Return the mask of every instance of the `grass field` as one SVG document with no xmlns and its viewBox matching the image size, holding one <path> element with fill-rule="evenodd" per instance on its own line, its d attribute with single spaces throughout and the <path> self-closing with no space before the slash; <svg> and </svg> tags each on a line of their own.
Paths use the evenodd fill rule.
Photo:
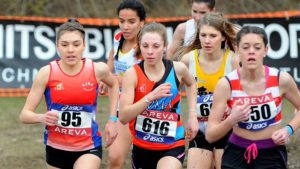
<svg viewBox="0 0 300 169">
<path fill-rule="evenodd" d="M 0 98 L 0 164 L 0 168 L 11 169 L 39 169 L 46 168 L 44 159 L 45 155 L 43 141 L 43 124 L 29 125 L 21 124 L 18 119 L 19 114 L 25 101 L 25 98 Z M 289 168 L 300 169 L 300 162 L 299 158 L 300 152 L 300 148 L 299 131 L 291 138 L 291 143 L 288 147 L 289 155 Z M 108 117 L 108 101 L 107 97 L 100 97 L 99 99 L 97 119 L 100 125 L 101 132 L 103 131 L 103 127 Z M 293 113 L 293 108 L 288 104 L 284 102 L 284 121 L 289 120 Z M 106 149 L 103 149 L 103 157 L 102 168 L 107 168 L 107 153 Z M 38 108 L 37 112 L 43 113 L 45 110 L 45 105 L 43 101 Z M 183 110 L 187 109 L 185 105 L 186 100 L 187 99 L 183 99 Z M 127 164 L 125 168 L 130 168 L 130 162 L 128 158 Z M 184 114 L 182 119 L 185 119 Z M 286 124 L 285 122 L 282 123 Z"/>
</svg>

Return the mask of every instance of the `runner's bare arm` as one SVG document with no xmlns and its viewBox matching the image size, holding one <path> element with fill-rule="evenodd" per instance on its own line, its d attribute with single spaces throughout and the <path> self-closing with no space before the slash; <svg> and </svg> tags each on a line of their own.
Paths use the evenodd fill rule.
<svg viewBox="0 0 300 169">
<path fill-rule="evenodd" d="M 174 56 L 176 52 L 180 47 L 183 44 L 185 31 L 185 26 L 186 24 L 184 23 L 182 23 L 178 25 L 174 32 L 174 33 L 171 45 L 170 46 L 167 53 L 167 57 L 171 60 L 175 59 L 174 58 Z"/>
<path fill-rule="evenodd" d="M 113 55 L 114 51 L 113 53 L 113 48 L 112 48 L 109 53 L 109 58 L 108 56 L 107 64 L 109 68 L 110 71 L 113 72 L 114 72 L 114 60 L 113 56 L 114 57 Z M 105 84 L 101 81 L 99 83 L 99 90 L 100 94 L 105 94 L 107 90 L 107 88 Z"/>
<path fill-rule="evenodd" d="M 144 99 L 142 99 L 138 102 L 134 104 L 133 105 L 135 94 L 135 89 L 137 81 L 137 78 L 136 73 L 133 67 L 130 67 L 125 73 L 123 77 L 125 81 L 127 82 L 122 84 L 122 93 L 120 99 L 120 111 L 119 118 L 122 123 L 125 124 L 127 123 L 133 119 L 140 113 L 144 110 L 145 110 L 148 105 L 148 104 L 142 101 Z"/>
<path fill-rule="evenodd" d="M 117 107 L 118 97 L 119 86 L 117 80 L 114 75 L 113 75 L 109 69 L 108 65 L 102 62 L 97 62 L 99 63 L 93 63 L 96 65 L 94 65 L 96 77 L 98 82 L 102 81 L 108 88 L 110 104 L 110 115 L 112 116 L 116 116 L 116 111 Z"/>
<path fill-rule="evenodd" d="M 98 62 L 100 63 L 95 63 L 94 68 L 95 66 L 95 72 L 97 79 L 98 82 L 101 81 L 108 87 L 109 96 L 110 108 L 110 116 L 115 118 L 117 114 L 116 109 L 117 111 L 117 106 L 119 90 L 119 86 L 117 80 L 113 74 L 111 72 L 106 64 L 102 62 Z M 105 134 L 104 132 L 106 144 L 105 147 L 109 147 L 113 143 L 117 136 L 117 132 L 116 123 L 109 119 L 105 126 Z"/>
<path fill-rule="evenodd" d="M 227 101 L 230 99 L 231 95 L 231 90 L 230 85 L 226 78 L 222 77 L 218 82 L 214 91 L 214 95 L 212 107 L 208 120 L 208 124 L 205 135 L 206 135 L 206 139 L 211 143 L 216 141 L 223 137 L 240 121 L 247 120 L 249 117 L 250 111 L 251 113 L 250 105 L 246 103 L 240 104 L 242 103 L 237 103 L 235 102 L 232 107 L 231 111 L 229 115 L 226 119 L 222 121 L 222 120 L 224 116 L 224 112 L 226 111 Z"/>
<path fill-rule="evenodd" d="M 114 70 L 114 58 L 113 53 L 114 55 L 114 49 L 112 48 L 109 53 L 109 58 L 108 56 L 107 64 L 109 68 L 109 69 L 112 73 Z"/>
<path fill-rule="evenodd" d="M 293 127 L 294 130 L 298 129 L 300 126 L 300 101 L 299 103 L 300 98 L 300 94 L 298 90 L 297 86 L 294 80 L 291 76 L 291 75 L 286 72 L 281 72 L 280 75 L 280 89 L 285 92 L 283 93 L 285 97 L 298 111 L 296 114 L 296 115 L 289 124 Z"/>
<path fill-rule="evenodd" d="M 19 117 L 21 122 L 31 124 L 44 122 L 44 114 L 39 114 L 35 113 L 35 111 L 41 100 L 45 91 L 49 76 L 50 72 L 50 66 L 48 65 L 43 67 L 39 70 L 39 71 L 33 83 L 28 96 L 25 104 L 23 108 Z"/>
<path fill-rule="evenodd" d="M 189 67 L 189 58 L 192 57 L 193 57 L 193 55 L 194 51 L 190 51 L 190 52 L 183 55 L 180 61 L 186 65 L 187 67 L 188 69 Z"/>
<path fill-rule="evenodd" d="M 198 132 L 199 128 L 196 111 L 196 103 L 197 97 L 196 99 L 197 92 L 196 94 L 197 88 L 196 83 L 193 77 L 188 70 L 188 68 L 181 62 L 174 62 L 174 67 L 177 75 L 178 75 L 182 82 L 186 86 L 186 90 L 188 105 L 188 122 L 187 127 L 188 139 L 190 140 L 194 139 Z"/>
<path fill-rule="evenodd" d="M 294 117 L 292 119 L 288 124 L 292 127 L 293 132 L 297 132 L 296 131 L 300 126 L 300 101 L 299 103 L 300 98 L 300 94 L 298 90 L 297 86 L 291 75 L 286 72 L 280 72 L 279 80 L 279 84 L 281 93 L 297 110 L 295 113 Z M 283 145 L 288 143 L 288 139 L 290 135 L 287 128 L 283 127 L 272 134 L 272 138 L 275 143 L 279 145 Z"/>
</svg>

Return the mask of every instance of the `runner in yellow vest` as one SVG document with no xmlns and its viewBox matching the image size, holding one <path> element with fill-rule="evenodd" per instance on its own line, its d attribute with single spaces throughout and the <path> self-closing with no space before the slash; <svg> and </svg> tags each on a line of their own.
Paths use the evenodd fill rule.
<svg viewBox="0 0 300 169">
<path fill-rule="evenodd" d="M 214 143 L 208 143 L 205 137 L 205 132 L 208 118 L 213 99 L 213 94 L 217 81 L 234 69 L 238 67 L 238 57 L 234 54 L 235 38 L 235 26 L 224 18 L 221 14 L 215 13 L 207 13 L 201 20 L 197 31 L 195 37 L 198 37 L 188 46 L 182 49 L 184 53 L 189 52 L 182 57 L 181 61 L 185 63 L 189 68 L 189 69 L 197 83 L 197 109 L 196 109 L 199 125 L 199 131 L 195 139 L 189 142 L 188 161 L 188 168 L 196 168 L 211 169 L 213 164 L 216 169 L 220 169 L 221 159 L 223 152 L 224 146 L 227 140 L 226 136 Z"/>
</svg>

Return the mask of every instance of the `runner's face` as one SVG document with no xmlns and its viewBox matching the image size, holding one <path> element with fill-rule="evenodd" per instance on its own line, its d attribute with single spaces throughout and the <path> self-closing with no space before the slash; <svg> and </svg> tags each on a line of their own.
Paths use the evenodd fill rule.
<svg viewBox="0 0 300 169">
<path fill-rule="evenodd" d="M 221 33 L 221 32 L 215 29 L 214 27 L 206 25 L 202 25 L 200 29 L 199 38 L 201 43 L 202 51 L 206 54 L 212 54 L 221 49 L 221 44 L 223 40 L 224 42 L 224 38 Z"/>
<path fill-rule="evenodd" d="M 198 2 L 193 2 L 192 6 L 191 15 L 192 13 L 192 18 L 197 21 L 201 20 L 203 16 L 207 13 L 212 11 L 207 5 L 207 4 L 203 2 L 197 3 Z"/>
<path fill-rule="evenodd" d="M 131 40 L 135 38 L 137 38 L 137 36 L 140 30 L 143 26 L 144 25 L 144 21 L 141 21 L 136 11 L 129 9 L 124 9 L 119 11 L 119 26 L 123 35 L 126 40 Z"/>
<path fill-rule="evenodd" d="M 57 42 L 57 49 L 59 53 L 61 60 L 68 65 L 72 65 L 70 66 L 77 64 L 81 60 L 82 56 L 85 46 L 82 35 L 82 33 L 78 31 L 66 31 L 61 35 Z"/>
<path fill-rule="evenodd" d="M 257 34 L 252 33 L 248 33 L 250 34 L 243 35 L 240 42 L 238 46 L 238 53 L 240 57 L 240 59 L 242 63 L 242 67 L 244 67 L 250 69 L 255 69 L 262 65 L 263 65 L 263 58 L 266 56 L 268 48 L 266 47 L 261 36 Z"/>
<path fill-rule="evenodd" d="M 140 45 L 141 53 L 144 58 L 145 62 L 146 63 L 150 65 L 154 65 L 160 61 L 162 60 L 166 47 L 162 37 L 157 33 L 153 32 L 149 32 L 142 35 Z"/>
</svg>

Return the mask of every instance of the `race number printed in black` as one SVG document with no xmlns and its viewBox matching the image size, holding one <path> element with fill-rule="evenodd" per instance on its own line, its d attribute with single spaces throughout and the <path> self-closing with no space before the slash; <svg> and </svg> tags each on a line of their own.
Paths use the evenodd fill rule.
<svg viewBox="0 0 300 169">
<path fill-rule="evenodd" d="M 178 120 L 178 114 L 171 112 L 157 111 L 151 110 L 147 110 L 137 116 L 135 128 L 136 132 L 136 137 L 145 141 L 158 143 L 169 144 L 173 143 L 176 135 L 177 124 Z"/>
<path fill-rule="evenodd" d="M 84 108 L 84 106 L 80 106 L 66 105 L 65 106 L 54 109 L 51 110 L 53 111 L 57 111 L 58 113 L 58 117 L 59 117 L 57 125 L 54 130 L 54 132 L 58 132 L 62 134 L 78 136 L 83 135 L 90 135 L 92 134 L 90 129 L 92 126 L 92 113 L 88 112 L 87 113 L 88 109 Z"/>
<path fill-rule="evenodd" d="M 264 94 L 266 95 L 259 96 L 255 96 L 243 97 L 235 98 L 234 101 L 237 101 L 243 104 L 244 103 L 249 103 L 251 107 L 251 112 L 248 120 L 243 122 L 239 122 L 239 127 L 249 130 L 253 130 L 254 131 L 263 129 L 271 125 L 276 124 L 281 120 L 281 118 L 277 118 L 278 113 L 275 101 L 271 94 Z"/>
<path fill-rule="evenodd" d="M 196 112 L 197 110 L 197 116 L 200 121 L 207 121 L 209 115 L 213 100 L 213 94 L 207 94 L 205 95 L 200 95 L 202 96 L 197 95 L 197 107 Z"/>
</svg>

